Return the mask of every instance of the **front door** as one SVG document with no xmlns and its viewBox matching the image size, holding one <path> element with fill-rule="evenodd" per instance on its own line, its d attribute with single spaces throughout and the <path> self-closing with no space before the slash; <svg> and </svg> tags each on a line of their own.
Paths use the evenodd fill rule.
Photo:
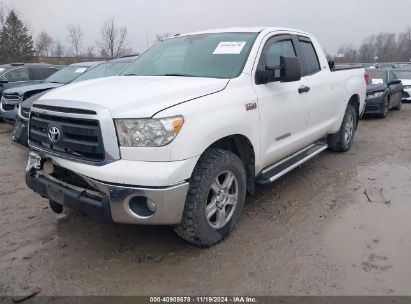
<svg viewBox="0 0 411 304">
<path fill-rule="evenodd" d="M 304 85 L 301 80 L 297 81 L 284 83 L 278 82 L 270 82 L 266 84 L 255 84 L 254 86 L 258 99 L 261 129 L 261 152 L 262 166 L 266 167 L 297 151 L 305 145 L 306 127 L 309 105 L 308 93 L 300 93 L 299 88 Z M 289 57 L 297 57 L 295 41 L 290 35 L 278 35 L 268 38 L 263 49 L 258 62 L 258 66 L 276 66 L 280 65 L 280 56 Z"/>
</svg>

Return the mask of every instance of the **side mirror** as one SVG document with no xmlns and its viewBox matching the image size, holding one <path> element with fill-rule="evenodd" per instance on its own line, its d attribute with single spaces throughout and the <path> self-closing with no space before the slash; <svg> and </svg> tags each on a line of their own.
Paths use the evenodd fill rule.
<svg viewBox="0 0 411 304">
<path fill-rule="evenodd" d="M 401 82 L 401 80 L 397 79 L 395 80 L 393 80 L 388 83 L 388 85 L 399 85 Z"/>
<path fill-rule="evenodd" d="M 5 84 L 9 82 L 7 78 L 5 77 L 1 77 L 0 79 L 0 83 Z"/>
<path fill-rule="evenodd" d="M 290 82 L 297 81 L 301 79 L 302 75 L 301 67 L 299 59 L 295 57 L 285 57 L 281 56 L 280 58 L 281 66 L 283 67 L 281 70 L 281 75 L 279 80 L 282 82 Z"/>
<path fill-rule="evenodd" d="M 280 66 L 258 66 L 256 73 L 256 84 L 264 84 L 277 81 L 284 82 L 291 82 L 300 80 L 302 76 L 301 68 L 299 59 L 295 57 L 286 57 L 280 56 Z M 279 77 L 276 77 L 276 71 L 280 70 Z"/>
</svg>

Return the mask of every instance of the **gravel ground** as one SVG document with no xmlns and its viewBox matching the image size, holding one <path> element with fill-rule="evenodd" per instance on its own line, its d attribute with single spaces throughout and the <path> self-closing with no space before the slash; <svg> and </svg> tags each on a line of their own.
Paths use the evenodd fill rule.
<svg viewBox="0 0 411 304">
<path fill-rule="evenodd" d="M 178 238 L 169 227 L 151 227 L 120 225 L 100 222 L 79 214 L 67 211 L 63 217 L 52 214 L 46 201 L 27 188 L 24 181 L 24 175 L 27 153 L 9 144 L 10 126 L 0 123 L 0 257 L 0 295 L 14 295 L 29 287 L 36 286 L 41 288 L 42 295 L 411 295 L 411 220 L 411 105 L 406 104 L 400 112 L 393 110 L 386 119 L 369 118 L 361 121 L 352 150 L 344 154 L 325 152 L 267 187 L 257 189 L 257 195 L 248 198 L 245 209 L 235 230 L 229 238 L 213 248 L 201 249 L 189 245 Z"/>
</svg>

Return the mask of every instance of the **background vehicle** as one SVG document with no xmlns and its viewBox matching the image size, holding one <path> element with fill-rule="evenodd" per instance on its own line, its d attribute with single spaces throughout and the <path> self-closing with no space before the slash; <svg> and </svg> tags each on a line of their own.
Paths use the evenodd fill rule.
<svg viewBox="0 0 411 304">
<path fill-rule="evenodd" d="M 24 85 L 4 90 L 1 102 L 0 110 L 3 119 L 9 122 L 14 122 L 18 109 L 20 103 L 26 99 L 34 95 L 42 92 L 48 90 L 59 87 L 70 82 L 90 68 L 100 63 L 101 62 L 86 62 L 82 63 L 78 63 L 67 66 L 57 72 L 58 73 L 53 74 L 44 80 L 36 84 Z"/>
<path fill-rule="evenodd" d="M 70 83 L 75 83 L 87 80 L 113 76 L 117 75 L 129 64 L 137 57 L 135 56 L 128 56 L 130 57 L 125 57 L 108 61 L 97 65 L 91 68 L 76 78 Z M 33 103 L 46 93 L 46 91 L 33 96 L 29 98 L 22 102 L 19 108 L 16 123 L 11 136 L 12 141 L 17 144 L 28 147 L 28 128 L 27 130 L 30 109 Z"/>
<path fill-rule="evenodd" d="M 51 65 L 45 64 L 35 64 L 15 63 L 13 64 L 8 64 L 0 65 L 0 98 L 2 95 L 3 91 L 7 89 L 15 86 L 22 85 L 39 82 L 43 80 L 58 71 L 62 67 L 60 66 Z"/>
<path fill-rule="evenodd" d="M 404 87 L 403 89 L 402 100 L 404 102 L 411 102 L 411 69 L 397 69 L 393 71 L 394 77 L 395 78 L 401 80 L 402 83 Z"/>
<path fill-rule="evenodd" d="M 37 83 L 43 80 L 53 74 L 61 68 L 61 66 L 57 66 L 45 64 L 33 64 L 15 63 L 13 64 L 8 64 L 0 65 L 0 98 L 2 97 L 4 89 L 5 90 L 16 86 L 20 86 L 28 84 Z M 1 117 L 1 111 L 0 113 L 0 119 Z"/>
<path fill-rule="evenodd" d="M 316 39 L 308 33 L 290 29 L 257 27 L 206 31 L 171 38 L 157 44 L 143 54 L 123 71 L 122 76 L 84 82 L 50 91 L 33 104 L 30 114 L 29 144 L 31 148 L 26 174 L 26 183 L 31 189 L 50 200 L 50 207 L 60 213 L 64 205 L 80 209 L 84 212 L 107 217 L 116 222 L 134 224 L 172 225 L 179 236 L 196 245 L 210 246 L 224 239 L 234 228 L 239 218 L 247 192 L 254 193 L 254 183 L 266 184 L 272 182 L 326 149 L 343 152 L 351 148 L 359 117 L 363 110 L 366 91 L 364 68 L 331 71 L 324 53 Z M 327 142 L 319 141 L 326 136 Z"/>
<path fill-rule="evenodd" d="M 400 80 L 396 76 L 394 70 L 388 69 L 367 69 L 366 72 L 369 76 L 369 80 L 367 86 L 367 92 L 365 112 L 364 114 L 378 115 L 380 117 L 385 118 L 389 110 L 392 109 L 401 110 L 403 86 Z"/>
</svg>

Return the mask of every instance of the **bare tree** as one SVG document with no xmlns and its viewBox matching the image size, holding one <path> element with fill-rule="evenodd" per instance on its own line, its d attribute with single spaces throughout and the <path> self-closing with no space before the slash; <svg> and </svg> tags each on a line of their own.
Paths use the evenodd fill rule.
<svg viewBox="0 0 411 304">
<path fill-rule="evenodd" d="M 53 55 L 58 58 L 60 58 L 64 56 L 65 50 L 64 46 L 58 38 L 55 43 L 53 51 Z"/>
<path fill-rule="evenodd" d="M 54 41 L 53 40 L 51 36 L 44 31 L 42 31 L 37 37 L 37 38 L 35 42 L 35 48 L 37 56 L 46 56 L 48 57 L 51 52 L 52 46 Z"/>
<path fill-rule="evenodd" d="M 8 13 L 8 9 L 6 5 L 2 2 L 0 2 L 0 31 L 1 31 L 6 21 L 6 20 Z"/>
<path fill-rule="evenodd" d="M 411 25 L 404 30 L 404 31 L 399 34 L 398 41 L 398 46 L 400 58 L 401 61 L 411 61 Z"/>
<path fill-rule="evenodd" d="M 365 62 L 374 62 L 374 59 L 376 55 L 375 48 L 376 35 L 371 35 L 366 38 L 363 41 L 359 50 L 360 61 Z"/>
<path fill-rule="evenodd" d="M 162 34 L 156 34 L 154 43 L 157 43 L 162 41 L 173 36 L 171 33 L 164 33 Z"/>
<path fill-rule="evenodd" d="M 126 44 L 127 34 L 127 29 L 124 27 L 117 27 L 115 24 L 115 19 L 111 18 L 104 23 L 101 29 L 101 38 L 97 43 L 100 48 L 100 53 L 105 55 L 110 58 L 115 58 L 126 54 L 127 48 Z"/>
<path fill-rule="evenodd" d="M 72 49 L 72 51 L 75 57 L 77 57 L 80 55 L 82 46 L 83 38 L 84 33 L 79 25 L 69 25 L 68 28 L 68 41 Z"/>
<path fill-rule="evenodd" d="M 344 56 L 345 57 L 338 58 L 338 63 L 355 63 L 359 61 L 359 58 L 357 49 L 351 44 L 347 45 L 345 45 L 341 46 L 338 50 L 338 54 L 343 54 Z"/>
<path fill-rule="evenodd" d="M 86 57 L 92 58 L 93 57 L 95 57 L 94 48 L 95 50 L 94 46 L 89 46 L 88 48 L 87 46 Z"/>
</svg>

